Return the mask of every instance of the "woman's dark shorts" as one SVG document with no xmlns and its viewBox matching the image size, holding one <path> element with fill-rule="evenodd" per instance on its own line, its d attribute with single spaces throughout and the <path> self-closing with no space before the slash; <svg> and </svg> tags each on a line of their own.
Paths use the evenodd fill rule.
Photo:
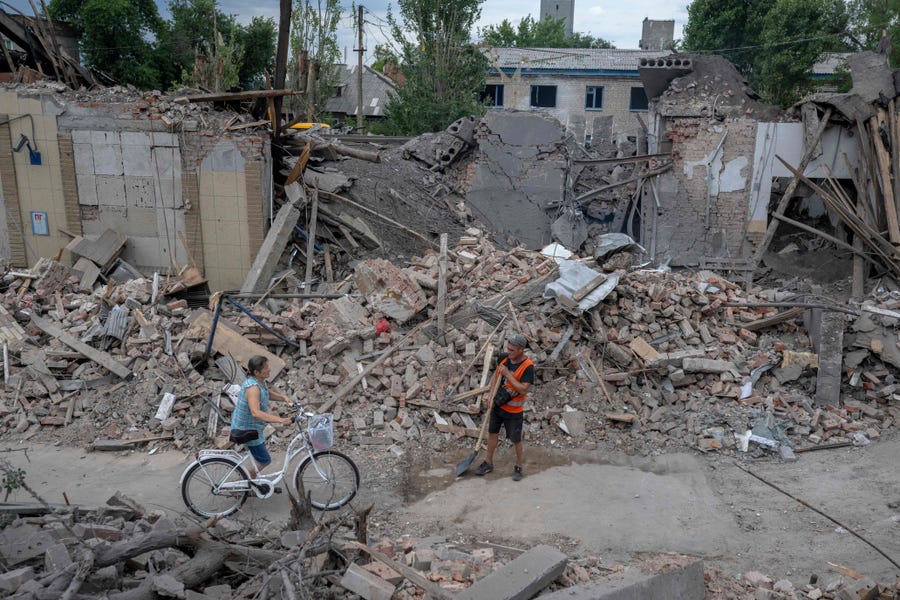
<svg viewBox="0 0 900 600">
<path fill-rule="evenodd" d="M 488 428 L 488 432 L 492 434 L 499 434 L 502 425 L 505 429 L 507 437 L 512 443 L 521 443 L 524 417 L 523 419 L 523 413 L 511 413 L 498 407 L 491 410 L 490 422 Z"/>
<path fill-rule="evenodd" d="M 265 443 L 251 446 L 247 446 L 247 448 L 260 468 L 261 468 L 271 463 L 271 457 L 266 447 Z"/>
</svg>

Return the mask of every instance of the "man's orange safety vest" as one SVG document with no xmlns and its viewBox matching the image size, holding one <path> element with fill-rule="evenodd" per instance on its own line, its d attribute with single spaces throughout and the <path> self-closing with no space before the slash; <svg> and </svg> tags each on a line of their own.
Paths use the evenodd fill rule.
<svg viewBox="0 0 900 600">
<path fill-rule="evenodd" d="M 510 413 L 514 414 L 523 412 L 526 395 L 524 394 L 518 395 L 515 389 L 507 381 L 504 385 L 510 393 L 511 399 L 508 403 L 501 406 L 500 408 Z M 526 357 L 514 372 L 513 376 L 518 382 L 529 366 L 533 366 L 533 362 Z M 507 357 L 501 361 L 500 365 L 508 363 L 509 358 Z"/>
</svg>

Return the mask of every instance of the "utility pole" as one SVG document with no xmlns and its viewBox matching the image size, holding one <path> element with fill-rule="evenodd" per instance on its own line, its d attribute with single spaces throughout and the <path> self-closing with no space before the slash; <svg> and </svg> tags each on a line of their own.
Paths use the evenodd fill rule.
<svg viewBox="0 0 900 600">
<path fill-rule="evenodd" d="M 357 47 L 358 57 L 357 84 L 358 88 L 357 119 L 357 133 L 363 133 L 364 122 L 363 101 L 363 57 L 364 53 L 363 42 L 363 13 L 364 9 L 361 4 L 358 8 L 358 49 Z"/>
</svg>

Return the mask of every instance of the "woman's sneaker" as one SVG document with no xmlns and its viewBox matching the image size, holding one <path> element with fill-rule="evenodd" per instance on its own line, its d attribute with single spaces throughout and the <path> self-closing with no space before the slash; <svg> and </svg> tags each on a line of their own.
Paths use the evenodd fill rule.
<svg viewBox="0 0 900 600">
<path fill-rule="evenodd" d="M 485 461 L 484 460 L 475 472 L 476 475 L 481 476 L 485 475 L 493 471 L 493 465 Z"/>
<path fill-rule="evenodd" d="M 520 466 L 515 466 L 512 478 L 515 481 L 519 481 L 523 478 L 523 474 L 522 467 Z"/>
</svg>

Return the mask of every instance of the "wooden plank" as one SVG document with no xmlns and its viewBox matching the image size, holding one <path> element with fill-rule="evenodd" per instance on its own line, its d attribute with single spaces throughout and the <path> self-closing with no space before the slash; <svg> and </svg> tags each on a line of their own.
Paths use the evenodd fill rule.
<svg viewBox="0 0 900 600">
<path fill-rule="evenodd" d="M 807 148 L 796 170 L 802 175 L 812 159 L 816 148 L 826 129 L 832 113 L 832 109 L 828 107 L 813 138 L 812 144 Z M 774 218 L 769 224 L 762 240 L 752 258 L 752 267 L 756 267 L 773 239 L 778 226 L 778 221 Z M 773 214 L 780 215 L 784 214 L 792 196 L 801 180 L 800 176 L 794 176 L 782 196 Z"/>
<path fill-rule="evenodd" d="M 114 359 L 108 354 L 98 350 L 82 342 L 47 320 L 32 314 L 31 317 L 32 321 L 40 330 L 57 339 L 69 347 L 79 352 L 93 361 L 99 364 L 121 378 L 126 379 L 132 377 L 132 371 Z"/>
<path fill-rule="evenodd" d="M 213 349 L 223 355 L 232 357 L 246 369 L 249 359 L 257 355 L 265 356 L 268 361 L 271 371 L 270 377 L 273 381 L 286 366 L 285 361 L 272 353 L 262 346 L 244 338 L 237 327 L 220 316 L 212 344 Z M 212 323 L 212 313 L 205 309 L 196 309 L 189 328 L 189 332 L 198 334 L 202 337 L 208 339 Z"/>
<path fill-rule="evenodd" d="M 601 273 L 596 276 L 590 281 L 572 294 L 572 300 L 579 302 L 592 292 L 606 280 L 607 276 Z"/>
<path fill-rule="evenodd" d="M 73 270 L 81 272 L 82 276 L 79 285 L 79 290 L 89 292 L 93 290 L 93 286 L 100 275 L 100 270 L 95 263 L 88 258 L 84 257 L 80 257 L 73 266 Z"/>
<path fill-rule="evenodd" d="M 120 253 L 127 240 L 125 235 L 108 228 L 100 236 L 97 240 L 88 240 L 80 236 L 70 241 L 66 248 L 75 254 L 89 259 L 99 266 L 102 272 L 106 270 Z"/>
<path fill-rule="evenodd" d="M 659 352 L 657 351 L 641 337 L 637 337 L 631 341 L 629 346 L 635 354 L 645 361 L 657 359 L 659 356 Z"/>
<path fill-rule="evenodd" d="M 878 174 L 881 180 L 884 207 L 888 228 L 888 235 L 892 244 L 900 244 L 900 224 L 898 224 L 898 216 L 894 198 L 893 184 L 890 169 L 890 157 L 880 135 L 880 126 L 878 117 L 872 117 L 869 122 L 871 130 L 871 138 L 874 144 L 878 168 Z"/>
<path fill-rule="evenodd" d="M 796 307 L 785 311 L 780 312 L 775 315 L 754 321 L 742 326 L 749 331 L 754 331 L 766 328 L 801 316 L 807 309 L 800 307 Z"/>
</svg>

